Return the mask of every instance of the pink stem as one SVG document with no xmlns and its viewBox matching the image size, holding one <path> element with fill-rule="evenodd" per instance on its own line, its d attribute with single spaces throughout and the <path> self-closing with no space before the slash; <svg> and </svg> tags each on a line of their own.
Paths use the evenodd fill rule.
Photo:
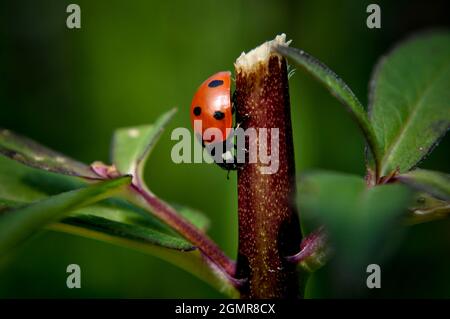
<svg viewBox="0 0 450 319">
<path fill-rule="evenodd" d="M 133 192 L 137 193 L 140 197 L 144 199 L 148 206 L 150 207 L 153 214 L 175 230 L 181 235 L 193 244 L 208 258 L 217 266 L 225 272 L 230 277 L 234 278 L 236 269 L 235 262 L 225 255 L 221 249 L 205 234 L 175 211 L 172 207 L 138 185 L 132 184 L 131 188 Z"/>
<path fill-rule="evenodd" d="M 320 227 L 319 229 L 313 232 L 304 238 L 300 246 L 300 252 L 294 255 L 285 258 L 290 262 L 298 264 L 302 262 L 313 255 L 326 244 L 327 239 L 327 235 L 323 227 Z"/>
</svg>

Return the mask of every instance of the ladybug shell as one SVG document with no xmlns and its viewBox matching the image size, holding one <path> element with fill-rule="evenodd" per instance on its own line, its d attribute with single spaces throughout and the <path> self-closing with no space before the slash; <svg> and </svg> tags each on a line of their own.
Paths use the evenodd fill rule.
<svg viewBox="0 0 450 319">
<path fill-rule="evenodd" d="M 196 130 L 194 134 L 203 136 L 204 131 L 209 128 L 216 128 L 220 130 L 223 136 L 214 136 L 210 139 L 206 140 L 204 138 L 203 143 L 207 144 L 213 142 L 222 142 L 228 138 L 227 129 L 232 127 L 232 110 L 230 94 L 231 71 L 225 71 L 214 74 L 202 83 L 196 92 L 193 98 L 190 109 L 191 123 L 195 131 L 194 123 L 195 120 L 202 120 L 202 132 Z"/>
</svg>

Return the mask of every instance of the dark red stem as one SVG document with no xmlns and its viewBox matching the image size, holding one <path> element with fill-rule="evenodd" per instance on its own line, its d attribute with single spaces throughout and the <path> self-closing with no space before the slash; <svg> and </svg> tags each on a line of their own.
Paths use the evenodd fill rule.
<svg viewBox="0 0 450 319">
<path fill-rule="evenodd" d="M 236 69 L 236 91 L 238 118 L 246 118 L 242 125 L 242 129 L 253 128 L 279 128 L 279 170 L 273 174 L 262 174 L 260 169 L 267 164 L 255 163 L 247 163 L 238 172 L 238 206 L 239 228 L 239 248 L 237 264 L 237 278 L 249 278 L 240 291 L 243 298 L 299 298 L 299 280 L 296 270 L 296 265 L 287 261 L 286 257 L 297 253 L 301 242 L 301 233 L 294 199 L 296 190 L 294 154 L 291 120 L 287 69 L 286 60 L 277 54 L 271 54 L 267 61 L 259 61 L 249 70 Z M 272 152 L 269 141 L 268 154 Z"/>
</svg>

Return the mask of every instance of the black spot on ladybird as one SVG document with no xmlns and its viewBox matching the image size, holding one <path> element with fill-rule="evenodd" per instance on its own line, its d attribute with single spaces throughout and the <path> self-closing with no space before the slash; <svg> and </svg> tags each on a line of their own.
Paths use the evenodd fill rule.
<svg viewBox="0 0 450 319">
<path fill-rule="evenodd" d="M 208 87 L 212 88 L 217 87 L 223 85 L 224 82 L 221 80 L 211 80 L 213 81 L 209 82 Z"/>
<path fill-rule="evenodd" d="M 224 119 L 225 115 L 223 112 L 219 111 L 215 111 L 213 116 L 216 120 L 220 120 Z"/>
<path fill-rule="evenodd" d="M 193 112 L 195 116 L 199 116 L 201 113 L 201 108 L 200 106 L 196 106 L 195 108 L 194 106 Z"/>
</svg>

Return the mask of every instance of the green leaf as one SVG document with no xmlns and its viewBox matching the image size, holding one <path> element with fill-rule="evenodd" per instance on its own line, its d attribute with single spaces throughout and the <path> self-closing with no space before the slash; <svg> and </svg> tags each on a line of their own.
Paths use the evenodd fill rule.
<svg viewBox="0 0 450 319">
<path fill-rule="evenodd" d="M 234 287 L 230 285 L 229 279 L 213 271 L 199 251 L 190 243 L 179 237 L 171 228 L 143 210 L 119 198 L 111 198 L 88 206 L 73 210 L 68 217 L 63 218 L 58 222 L 49 224 L 46 228 L 50 230 L 76 235 L 139 251 L 159 258 L 189 272 L 230 296 L 237 297 L 238 293 Z M 17 163 L 11 160 L 0 158 L 0 181 L 4 180 L 8 171 L 10 179 L 7 181 L 14 184 L 13 191 L 0 191 L 0 220 L 2 220 L 2 214 L 13 213 L 11 210 L 27 205 L 31 200 L 47 198 L 47 191 L 55 192 L 75 186 L 72 177 L 58 175 L 34 169 Z M 197 211 L 179 205 L 175 205 L 181 214 L 201 229 L 205 229 L 209 222 L 206 218 Z M 35 188 L 46 190 L 42 192 L 35 193 Z M 15 200 L 1 198 L 4 195 Z"/>
<path fill-rule="evenodd" d="M 148 214 L 145 210 L 135 206 L 120 198 L 111 198 L 97 203 L 74 211 L 71 215 L 76 217 L 82 215 L 93 215 L 99 217 L 106 218 L 112 221 L 142 226 L 144 227 L 153 229 L 157 231 L 172 234 L 175 232 L 168 226 L 152 215 Z"/>
<path fill-rule="evenodd" d="M 450 201 L 450 175 L 444 173 L 433 171 L 421 169 L 417 169 L 398 176 L 396 178 L 400 181 L 418 190 L 426 192 L 431 194 L 436 197 L 445 201 Z"/>
<path fill-rule="evenodd" d="M 0 198 L 14 201 L 27 203 L 48 197 L 48 196 L 57 194 L 78 188 L 86 185 L 82 180 L 76 177 L 58 174 L 30 167 L 5 157 L 0 156 Z"/>
<path fill-rule="evenodd" d="M 63 214 L 71 210 L 94 203 L 112 195 L 124 186 L 130 184 L 132 178 L 128 177 L 124 177 L 116 179 L 100 182 L 84 188 L 64 193 L 47 198 L 22 208 L 2 214 L 0 221 L 0 254 L 3 255 L 13 249 L 40 230 L 44 226 L 62 217 Z"/>
<path fill-rule="evenodd" d="M 61 174 L 77 176 L 92 179 L 98 179 L 99 177 L 86 165 L 41 145 L 36 142 L 5 129 L 0 129 L 0 153 L 14 160 L 22 163 L 26 165 L 44 170 Z"/>
<path fill-rule="evenodd" d="M 49 196 L 76 189 L 87 185 L 84 181 L 74 177 L 61 175 L 29 167 L 5 157 L 0 157 L 0 206 L 4 209 L 14 207 L 13 203 L 22 204 L 28 204 L 34 201 L 43 199 Z M 157 230 L 165 232 L 173 232 L 171 228 L 157 219 L 146 211 L 120 199 L 109 199 L 79 210 L 81 214 L 92 214 L 118 221 L 135 223 L 150 226 Z M 180 214 L 200 229 L 206 231 L 209 225 L 209 220 L 203 213 L 188 207 L 178 204 L 172 204 Z"/>
<path fill-rule="evenodd" d="M 208 262 L 200 252 L 182 239 L 174 238 L 164 234 L 147 229 L 137 228 L 126 224 L 114 222 L 95 216 L 79 216 L 75 217 L 70 217 L 61 222 L 50 225 L 49 229 L 97 240 L 115 245 L 133 249 L 154 256 L 172 264 L 190 273 L 231 297 L 238 297 L 239 293 L 227 277 L 208 266 Z"/>
<path fill-rule="evenodd" d="M 167 261 L 166 255 L 170 256 L 169 261 L 176 260 L 176 265 L 180 265 L 180 260 L 172 255 L 165 253 L 163 249 L 156 249 L 148 246 L 156 245 L 162 247 L 167 244 L 169 248 L 186 250 L 193 249 L 192 245 L 183 239 L 168 226 L 146 211 L 129 203 L 122 199 L 116 198 L 110 198 L 84 207 L 72 210 L 69 217 L 64 218 L 57 223 L 53 223 L 48 227 L 53 230 L 66 232 L 93 239 L 97 239 L 114 244 L 134 248 L 138 247 L 147 253 L 155 254 Z M 42 200 L 52 195 L 82 187 L 87 184 L 74 177 L 55 174 L 26 166 L 9 159 L 0 157 L 0 214 L 28 205 L 32 202 Z M 189 220 L 199 228 L 205 230 L 209 223 L 208 219 L 198 211 L 174 203 L 180 214 Z M 199 272 L 199 269 L 193 270 L 187 269 L 191 272 Z M 153 235 L 159 235 L 159 239 Z M 113 228 L 118 225 L 118 229 Z"/>
<path fill-rule="evenodd" d="M 134 224 L 129 224 L 108 219 L 93 215 L 80 215 L 68 217 L 61 222 L 66 225 L 82 227 L 85 232 L 93 231 L 101 233 L 105 235 L 112 236 L 145 243 L 183 251 L 187 251 L 195 249 L 195 247 L 183 239 L 160 232 L 150 228 Z"/>
<path fill-rule="evenodd" d="M 183 250 L 191 250 L 195 248 L 192 244 L 182 238 L 168 226 L 142 209 L 132 205 L 121 199 L 115 198 L 111 198 L 88 206 L 73 210 L 68 217 L 63 218 L 58 224 L 58 227 L 50 227 L 54 230 L 64 230 L 67 225 L 78 226 L 80 232 L 85 233 L 84 237 L 90 237 L 87 235 L 93 231 L 100 232 L 107 235 L 125 238 L 131 240 L 135 240 L 174 249 Z M 201 229 L 205 229 L 209 222 L 202 214 L 197 211 L 178 205 L 180 214 L 189 219 L 195 225 Z M 0 198 L 0 213 L 4 209 L 11 209 L 22 206 L 28 205 L 27 203 L 8 200 Z M 98 236 L 94 234 L 94 239 Z"/>
<path fill-rule="evenodd" d="M 335 245 L 337 257 L 347 270 L 358 269 L 366 262 L 373 261 L 390 230 L 394 229 L 400 216 L 405 213 L 411 198 L 411 193 L 407 187 L 399 184 L 382 185 L 369 188 L 363 179 L 357 176 L 326 172 L 318 172 L 305 175 L 299 184 L 298 204 L 302 213 L 304 228 L 315 229 L 318 224 L 324 224 L 330 235 L 331 242 Z"/>
<path fill-rule="evenodd" d="M 24 204 L 19 202 L 11 200 L 0 198 L 0 214 L 5 211 L 10 210 L 10 209 L 19 207 Z"/>
<path fill-rule="evenodd" d="M 40 146 L 29 147 L 34 143 L 21 137 L 21 142 L 27 146 L 27 161 L 20 161 L 32 167 L 25 166 L 5 157 L 0 157 L 0 255 L 6 254 L 8 250 L 17 246 L 35 233 L 43 226 L 53 230 L 65 232 L 135 249 L 145 252 L 167 261 L 191 273 L 232 297 L 237 297 L 238 293 L 227 275 L 217 269 L 190 243 L 180 237 L 174 230 L 146 211 L 118 198 L 103 200 L 93 205 L 89 202 L 77 204 L 68 197 L 66 203 L 63 199 L 70 194 L 77 194 L 79 190 L 47 198 L 49 196 L 87 185 L 84 181 L 71 176 L 54 174 L 58 173 L 86 177 L 90 176 L 63 167 L 47 166 L 53 163 L 51 158 L 38 158 L 39 162 L 43 161 L 45 165 L 37 164 L 30 157 L 34 156 L 34 150 L 44 151 L 47 155 L 55 153 Z M 173 114 L 174 110 L 165 115 L 156 123 L 143 152 L 137 158 L 136 168 L 139 172 L 152 147 L 161 133 L 163 127 Z M 205 231 L 209 223 L 208 219 L 195 210 L 175 204 L 180 214 L 201 230 Z M 55 223 L 49 223 L 64 213 L 71 211 L 70 215 Z M 12 151 L 9 144 L 6 154 L 13 159 L 17 159 Z M 6 146 L 9 141 L 2 140 Z M 58 158 L 57 163 L 64 161 Z M 87 207 L 77 208 L 84 205 Z"/>
<path fill-rule="evenodd" d="M 88 206 L 73 210 L 68 217 L 62 219 L 59 224 L 68 224 L 73 225 L 75 221 L 80 221 L 78 226 L 82 229 L 84 225 L 87 231 L 95 226 L 94 221 L 99 221 L 101 225 L 97 225 L 97 230 L 101 230 L 109 222 L 109 229 L 105 228 L 105 232 L 108 230 L 113 233 L 113 226 L 119 227 L 116 231 L 117 234 L 125 232 L 127 227 L 136 227 L 135 234 L 146 231 L 150 234 L 160 234 L 168 238 L 154 243 L 162 246 L 166 243 L 170 244 L 166 247 L 177 249 L 174 245 L 169 242 L 174 241 L 180 243 L 179 250 L 186 250 L 193 249 L 192 245 L 183 239 L 171 228 L 152 215 L 150 215 L 144 210 L 118 198 L 110 198 Z M 195 225 L 201 229 L 205 230 L 209 223 L 208 219 L 198 211 L 180 205 L 176 205 L 179 210 L 180 214 L 189 220 Z M 4 198 L 0 198 L 0 212 L 17 208 L 18 207 L 30 205 L 28 202 L 20 202 Z M 148 241 L 150 244 L 151 238 Z"/>
<path fill-rule="evenodd" d="M 372 153 L 375 154 L 375 158 L 378 158 L 379 148 L 375 133 L 370 123 L 366 112 L 363 106 L 348 85 L 326 65 L 314 57 L 302 50 L 285 46 L 277 46 L 276 49 L 279 53 L 293 61 L 298 66 L 306 70 L 328 89 L 332 95 L 336 97 L 346 108 L 347 110 L 352 116 L 362 131 L 364 135 Z"/>
<path fill-rule="evenodd" d="M 115 131 L 112 144 L 112 162 L 121 174 L 130 174 L 134 176 L 141 176 L 142 174 L 143 167 L 148 156 L 161 135 L 165 127 L 175 114 L 176 109 L 173 109 L 160 116 L 154 125 L 146 125 L 134 127 L 122 128 Z"/>
<path fill-rule="evenodd" d="M 75 210 L 68 216 L 58 222 L 50 224 L 45 228 L 51 230 L 76 235 L 135 250 L 155 256 L 191 273 L 231 297 L 237 297 L 238 293 L 227 278 L 222 274 L 216 272 L 209 266 L 203 256 L 193 245 L 174 234 L 163 233 L 166 231 L 171 232 L 170 228 L 157 220 L 140 217 L 136 212 L 137 208 L 117 199 L 112 199 Z M 0 200 L 0 204 L 4 202 L 7 207 L 24 205 L 23 203 Z M 203 224 L 205 226 L 205 220 L 201 218 Z"/>
<path fill-rule="evenodd" d="M 442 32 L 426 33 L 416 36 L 401 44 L 379 62 L 375 69 L 371 82 L 370 103 L 369 107 L 370 119 L 381 147 L 381 158 L 378 170 L 378 177 L 389 175 L 398 169 L 400 173 L 406 172 L 412 168 L 431 151 L 450 126 L 450 32 Z"/>
</svg>

